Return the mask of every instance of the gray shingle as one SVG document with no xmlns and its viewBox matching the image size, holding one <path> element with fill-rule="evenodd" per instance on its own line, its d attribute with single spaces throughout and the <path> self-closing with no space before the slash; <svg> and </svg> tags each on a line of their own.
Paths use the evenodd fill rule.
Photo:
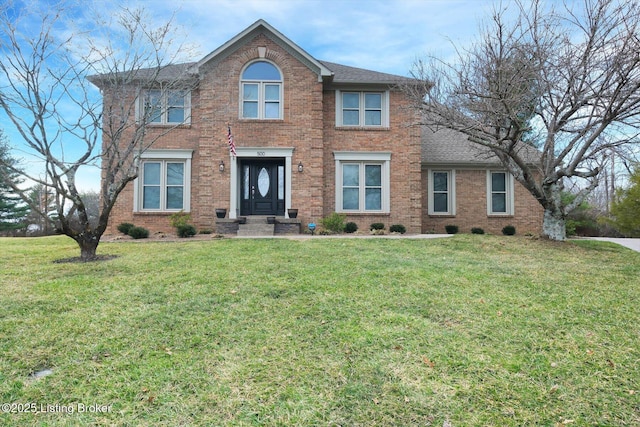
<svg viewBox="0 0 640 427">
<path fill-rule="evenodd" d="M 422 128 L 422 136 L 421 159 L 423 164 L 477 165 L 484 166 L 499 165 L 500 161 L 489 149 L 473 142 L 469 141 L 467 136 L 461 132 L 445 128 L 441 128 L 434 132 L 426 126 Z M 519 148 L 526 161 L 532 163 L 539 159 L 540 153 L 534 148 L 523 143 Z"/>
<path fill-rule="evenodd" d="M 411 78 L 354 67 L 339 64 L 326 61 L 318 61 L 334 73 L 332 81 L 334 83 L 374 84 L 384 84 L 393 85 L 405 82 L 414 81 Z"/>
</svg>

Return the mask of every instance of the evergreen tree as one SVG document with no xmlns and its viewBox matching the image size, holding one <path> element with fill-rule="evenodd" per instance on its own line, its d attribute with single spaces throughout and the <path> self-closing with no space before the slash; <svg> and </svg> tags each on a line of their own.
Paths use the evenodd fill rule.
<svg viewBox="0 0 640 427">
<path fill-rule="evenodd" d="M 30 209 L 11 188 L 8 182 L 12 182 L 17 185 L 23 182 L 20 178 L 20 174 L 10 171 L 6 165 L 10 165 L 17 166 L 17 160 L 10 156 L 8 143 L 1 129 L 0 132 L 0 233 L 12 232 L 26 228 L 26 218 L 29 213 Z"/>
<path fill-rule="evenodd" d="M 629 237 L 640 237 L 640 167 L 636 167 L 635 172 L 631 175 L 629 188 L 618 190 L 611 211 L 613 218 L 612 223 L 620 232 Z"/>
</svg>

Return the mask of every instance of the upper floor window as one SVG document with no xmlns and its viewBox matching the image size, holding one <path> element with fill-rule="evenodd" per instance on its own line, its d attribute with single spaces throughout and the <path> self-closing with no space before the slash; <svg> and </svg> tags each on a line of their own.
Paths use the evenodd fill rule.
<svg viewBox="0 0 640 427">
<path fill-rule="evenodd" d="M 280 72 L 276 66 L 266 61 L 258 61 L 250 64 L 242 73 L 241 90 L 242 103 L 241 106 L 241 117 L 247 119 L 282 119 L 282 77 Z"/>
<path fill-rule="evenodd" d="M 367 92 L 345 91 L 337 91 L 336 104 L 336 122 L 337 126 L 350 127 L 388 127 L 389 123 L 388 114 L 388 97 L 387 92 Z"/>
<path fill-rule="evenodd" d="M 149 124 L 168 125 L 186 124 L 190 123 L 190 100 L 191 102 L 190 92 L 186 90 L 165 90 L 155 89 L 146 91 L 144 98 L 143 111 L 144 117 Z"/>
</svg>

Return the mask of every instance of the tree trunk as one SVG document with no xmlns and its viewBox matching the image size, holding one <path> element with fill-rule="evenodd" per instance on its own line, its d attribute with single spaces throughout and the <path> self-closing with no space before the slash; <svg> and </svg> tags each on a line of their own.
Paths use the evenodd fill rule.
<svg viewBox="0 0 640 427">
<path fill-rule="evenodd" d="M 542 232 L 543 236 L 551 240 L 558 241 L 562 241 L 566 240 L 566 221 L 563 215 L 556 210 L 545 208 L 543 219 L 543 228 Z"/>
<path fill-rule="evenodd" d="M 91 261 L 96 259 L 96 251 L 99 244 L 100 238 L 91 233 L 84 233 L 74 238 L 80 247 L 81 255 L 81 260 L 84 262 Z"/>
</svg>

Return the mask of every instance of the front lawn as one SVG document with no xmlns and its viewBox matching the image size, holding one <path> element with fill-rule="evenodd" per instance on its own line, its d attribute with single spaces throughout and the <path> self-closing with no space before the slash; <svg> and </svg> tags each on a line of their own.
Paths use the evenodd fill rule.
<svg viewBox="0 0 640 427">
<path fill-rule="evenodd" d="M 52 261 L 79 255 L 77 245 L 66 237 L 0 240 L 0 425 L 255 426 L 442 426 L 447 420 L 452 426 L 593 425 L 623 426 L 640 425 L 640 254 L 605 242 L 578 241 L 561 244 L 518 237 L 457 235 L 446 239 L 420 240 L 392 239 L 229 239 L 205 241 L 102 243 L 97 253 L 118 256 L 111 260 L 92 263 L 56 263 Z M 46 370 L 51 374 L 38 379 L 32 374 Z"/>
</svg>

